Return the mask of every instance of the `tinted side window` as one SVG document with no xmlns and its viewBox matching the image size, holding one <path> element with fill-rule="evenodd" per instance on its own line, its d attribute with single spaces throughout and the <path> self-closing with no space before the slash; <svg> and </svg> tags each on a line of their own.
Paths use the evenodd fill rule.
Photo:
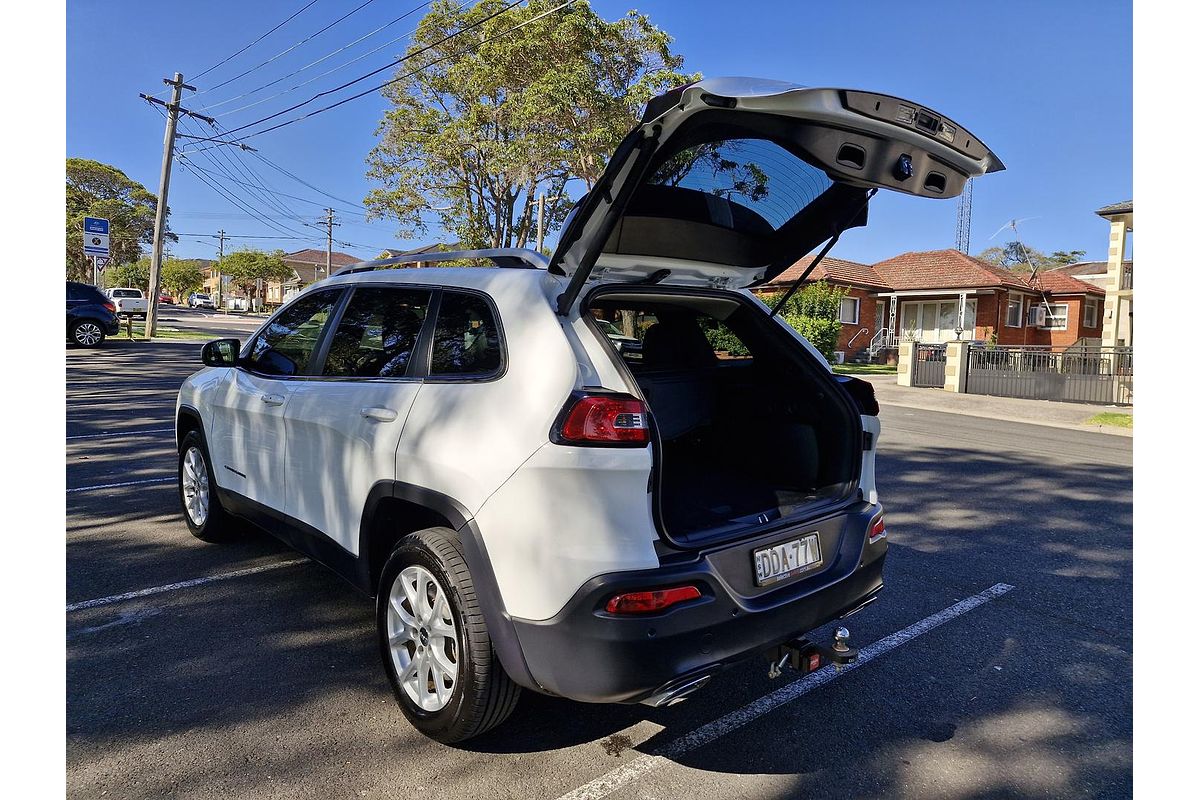
<svg viewBox="0 0 1200 800">
<path fill-rule="evenodd" d="M 251 345 L 247 359 L 252 369 L 261 373 L 285 376 L 301 374 L 305 371 L 321 334 L 341 293 L 337 290 L 316 293 L 298 300 L 273 318 Z"/>
<path fill-rule="evenodd" d="M 489 306 L 481 297 L 447 290 L 443 294 L 435 328 L 430 373 L 435 376 L 474 375 L 486 375 L 497 371 L 501 364 L 501 352 L 498 326 Z"/>
<path fill-rule="evenodd" d="M 401 377 L 405 375 L 427 312 L 430 292 L 426 290 L 390 288 L 357 288 L 352 296 L 333 337 L 323 370 L 323 375 L 350 377 Z"/>
<path fill-rule="evenodd" d="M 66 287 L 67 294 L 66 295 L 66 300 L 71 301 L 82 299 L 78 284 L 71 282 L 67 282 Z"/>
</svg>

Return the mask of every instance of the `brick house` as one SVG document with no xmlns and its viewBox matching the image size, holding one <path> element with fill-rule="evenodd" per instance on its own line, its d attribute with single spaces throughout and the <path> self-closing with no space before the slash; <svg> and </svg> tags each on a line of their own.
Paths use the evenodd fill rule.
<svg viewBox="0 0 1200 800">
<path fill-rule="evenodd" d="M 267 283 L 264 300 L 267 305 L 272 306 L 283 304 L 294 292 L 307 285 L 326 278 L 326 251 L 311 248 L 285 254 L 283 258 L 284 263 L 293 269 L 293 278 L 282 282 L 272 281 Z M 331 271 L 335 275 L 340 269 L 359 263 L 364 259 L 334 250 L 330 256 Z"/>
<path fill-rule="evenodd" d="M 893 350 L 900 339 L 911 338 L 927 343 L 948 342 L 960 337 L 958 327 L 962 323 L 961 339 L 1009 345 L 1040 345 L 1062 350 L 1082 339 L 1100 339 L 1104 289 L 1059 271 L 1042 271 L 1035 279 L 994 266 L 953 249 L 906 253 L 871 265 L 826 258 L 805 281 L 822 280 L 849 290 L 842 306 L 842 334 L 837 345 L 846 360 L 860 360 Z M 758 291 L 762 293 L 775 293 L 792 285 L 812 261 L 812 256 L 802 259 Z"/>
</svg>

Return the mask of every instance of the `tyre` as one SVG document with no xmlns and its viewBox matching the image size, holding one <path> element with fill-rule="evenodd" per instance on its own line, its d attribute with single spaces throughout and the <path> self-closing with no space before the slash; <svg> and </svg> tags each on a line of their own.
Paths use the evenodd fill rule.
<svg viewBox="0 0 1200 800">
<path fill-rule="evenodd" d="M 103 327 L 98 323 L 92 320 L 84 319 L 73 324 L 70 333 L 70 339 L 74 344 L 84 347 L 96 347 L 103 343 L 106 337 Z"/>
<path fill-rule="evenodd" d="M 185 519 L 192 534 L 200 540 L 213 543 L 227 541 L 237 536 L 234 521 L 223 508 L 217 495 L 210 461 L 202 435 L 197 431 L 191 431 L 185 437 L 179 449 L 178 473 L 179 477 L 179 496 Z"/>
<path fill-rule="evenodd" d="M 521 688 L 509 679 L 494 652 L 456 532 L 446 528 L 433 528 L 408 535 L 399 542 L 382 570 L 377 598 L 377 628 L 382 659 L 398 703 L 411 724 L 428 737 L 449 744 L 475 737 L 507 720 L 517 703 Z"/>
</svg>

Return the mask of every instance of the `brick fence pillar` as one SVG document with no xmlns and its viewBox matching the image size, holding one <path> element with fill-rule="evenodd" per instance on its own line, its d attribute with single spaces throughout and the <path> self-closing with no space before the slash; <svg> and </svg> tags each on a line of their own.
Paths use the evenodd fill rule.
<svg viewBox="0 0 1200 800">
<path fill-rule="evenodd" d="M 961 341 L 948 342 L 946 349 L 946 360 L 944 382 L 944 389 L 948 391 L 962 393 L 966 391 L 966 385 L 968 365 L 968 353 L 969 343 Z"/>
<path fill-rule="evenodd" d="M 916 361 L 915 356 L 916 343 L 912 341 L 901 341 L 898 346 L 897 381 L 898 386 L 912 386 Z"/>
</svg>

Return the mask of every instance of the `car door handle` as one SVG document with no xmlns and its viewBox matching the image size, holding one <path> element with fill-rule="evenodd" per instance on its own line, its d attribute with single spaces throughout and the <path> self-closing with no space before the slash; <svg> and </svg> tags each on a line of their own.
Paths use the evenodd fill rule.
<svg viewBox="0 0 1200 800">
<path fill-rule="evenodd" d="M 275 394 L 263 394 L 261 397 L 262 402 L 271 406 L 279 406 L 284 404 L 285 400 L 284 396 Z"/>
<path fill-rule="evenodd" d="M 378 407 L 365 407 L 360 409 L 360 413 L 364 418 L 384 422 L 390 422 L 395 420 L 398 415 L 396 411 L 390 408 Z"/>
</svg>

